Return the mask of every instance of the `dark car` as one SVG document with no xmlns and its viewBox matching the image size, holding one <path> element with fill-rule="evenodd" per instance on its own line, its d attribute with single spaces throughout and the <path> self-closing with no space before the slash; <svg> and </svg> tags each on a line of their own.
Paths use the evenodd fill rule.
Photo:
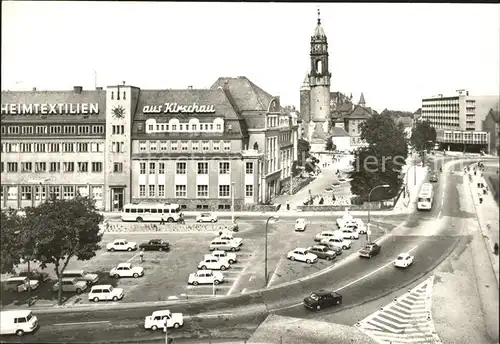
<svg viewBox="0 0 500 344">
<path fill-rule="evenodd" d="M 336 252 L 324 245 L 317 245 L 307 248 L 307 252 L 314 254 L 320 258 L 320 259 L 333 260 L 336 258 Z"/>
<path fill-rule="evenodd" d="M 153 239 L 146 243 L 142 243 L 139 245 L 139 249 L 144 251 L 148 250 L 149 251 L 167 251 L 171 248 L 170 247 L 169 243 L 164 241 L 161 239 Z"/>
<path fill-rule="evenodd" d="M 371 258 L 376 255 L 380 253 L 381 249 L 381 246 L 375 243 L 367 243 L 366 246 L 359 251 L 359 256 L 362 257 Z"/>
<path fill-rule="evenodd" d="M 342 295 L 336 292 L 332 292 L 323 290 L 319 290 L 321 291 L 314 292 L 304 299 L 303 302 L 304 306 L 307 308 L 318 311 L 323 308 L 327 308 L 332 306 L 342 304 Z"/>
<path fill-rule="evenodd" d="M 45 272 L 39 271 L 37 269 L 33 269 L 29 271 L 29 279 L 32 280 L 37 280 L 41 283 L 50 279 L 49 274 Z M 21 270 L 17 275 L 17 277 L 28 277 L 28 271 L 26 270 Z"/>
<path fill-rule="evenodd" d="M 432 174 L 431 174 L 429 179 L 431 183 L 432 182 L 437 182 L 438 180 L 438 178 L 436 174 L 434 173 Z"/>
</svg>

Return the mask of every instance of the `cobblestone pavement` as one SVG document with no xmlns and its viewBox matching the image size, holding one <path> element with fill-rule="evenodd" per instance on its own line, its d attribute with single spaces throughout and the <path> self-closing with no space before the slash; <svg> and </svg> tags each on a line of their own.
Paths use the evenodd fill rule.
<svg viewBox="0 0 500 344">
<path fill-rule="evenodd" d="M 419 285 L 398 298 L 388 305 L 382 308 L 356 324 L 361 330 L 379 343 L 388 343 L 392 344 L 407 343 L 441 343 L 435 331 L 433 321 L 431 315 L 431 300 L 434 277 L 432 276 Z"/>
</svg>

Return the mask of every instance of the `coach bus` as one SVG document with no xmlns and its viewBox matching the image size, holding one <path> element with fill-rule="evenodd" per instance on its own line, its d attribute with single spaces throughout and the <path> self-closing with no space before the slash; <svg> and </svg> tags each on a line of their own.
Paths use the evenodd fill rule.
<svg viewBox="0 0 500 344">
<path fill-rule="evenodd" d="M 167 222 L 178 222 L 183 216 L 181 209 L 179 204 L 169 203 L 161 203 L 157 204 L 149 203 L 132 203 L 124 206 L 121 217 L 122 221 L 153 222 L 160 222 L 162 218 Z"/>
<path fill-rule="evenodd" d="M 421 188 L 417 201 L 417 210 L 426 210 L 430 211 L 432 207 L 434 198 L 433 191 L 433 187 L 431 183 L 424 183 Z"/>
</svg>

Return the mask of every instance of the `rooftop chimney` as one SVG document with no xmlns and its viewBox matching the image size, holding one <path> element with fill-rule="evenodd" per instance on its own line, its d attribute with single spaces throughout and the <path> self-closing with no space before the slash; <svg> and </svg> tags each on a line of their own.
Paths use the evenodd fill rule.
<svg viewBox="0 0 500 344">
<path fill-rule="evenodd" d="M 98 91 L 103 90 L 103 87 L 96 87 L 96 91 L 97 89 Z"/>
<path fill-rule="evenodd" d="M 74 92 L 77 94 L 81 94 L 83 88 L 81 87 L 83 86 L 74 86 Z"/>
<path fill-rule="evenodd" d="M 188 85 L 188 89 L 192 90 L 193 88 L 194 87 L 190 85 L 189 87 Z"/>
<path fill-rule="evenodd" d="M 33 86 L 32 91 L 36 91 L 36 87 L 34 87 Z"/>
</svg>

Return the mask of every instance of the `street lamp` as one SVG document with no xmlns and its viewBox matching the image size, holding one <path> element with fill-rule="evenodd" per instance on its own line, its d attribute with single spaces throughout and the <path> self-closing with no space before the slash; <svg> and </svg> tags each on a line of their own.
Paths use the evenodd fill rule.
<svg viewBox="0 0 500 344">
<path fill-rule="evenodd" d="M 164 328 L 165 334 L 165 344 L 166 344 L 170 343 L 168 341 L 168 328 L 167 324 L 168 326 L 167 320 L 168 322 L 167 316 L 165 316 L 165 330 Z"/>
<path fill-rule="evenodd" d="M 374 189 L 373 187 L 369 193 L 368 200 L 369 205 L 368 212 L 368 220 L 367 237 L 367 241 L 370 242 L 370 236 L 371 232 L 370 225 L 370 221 L 371 199 L 371 194 L 375 189 L 380 188 L 388 188 L 391 186 L 387 184 L 383 184 L 381 185 L 375 186 Z"/>
<path fill-rule="evenodd" d="M 270 221 L 277 221 L 279 220 L 279 216 L 269 216 L 266 222 L 265 231 L 265 284 L 267 288 L 268 280 L 268 226 Z"/>
<path fill-rule="evenodd" d="M 235 182 L 231 182 L 231 207 L 232 214 L 231 216 L 233 226 L 234 224 L 234 194 Z"/>
</svg>

